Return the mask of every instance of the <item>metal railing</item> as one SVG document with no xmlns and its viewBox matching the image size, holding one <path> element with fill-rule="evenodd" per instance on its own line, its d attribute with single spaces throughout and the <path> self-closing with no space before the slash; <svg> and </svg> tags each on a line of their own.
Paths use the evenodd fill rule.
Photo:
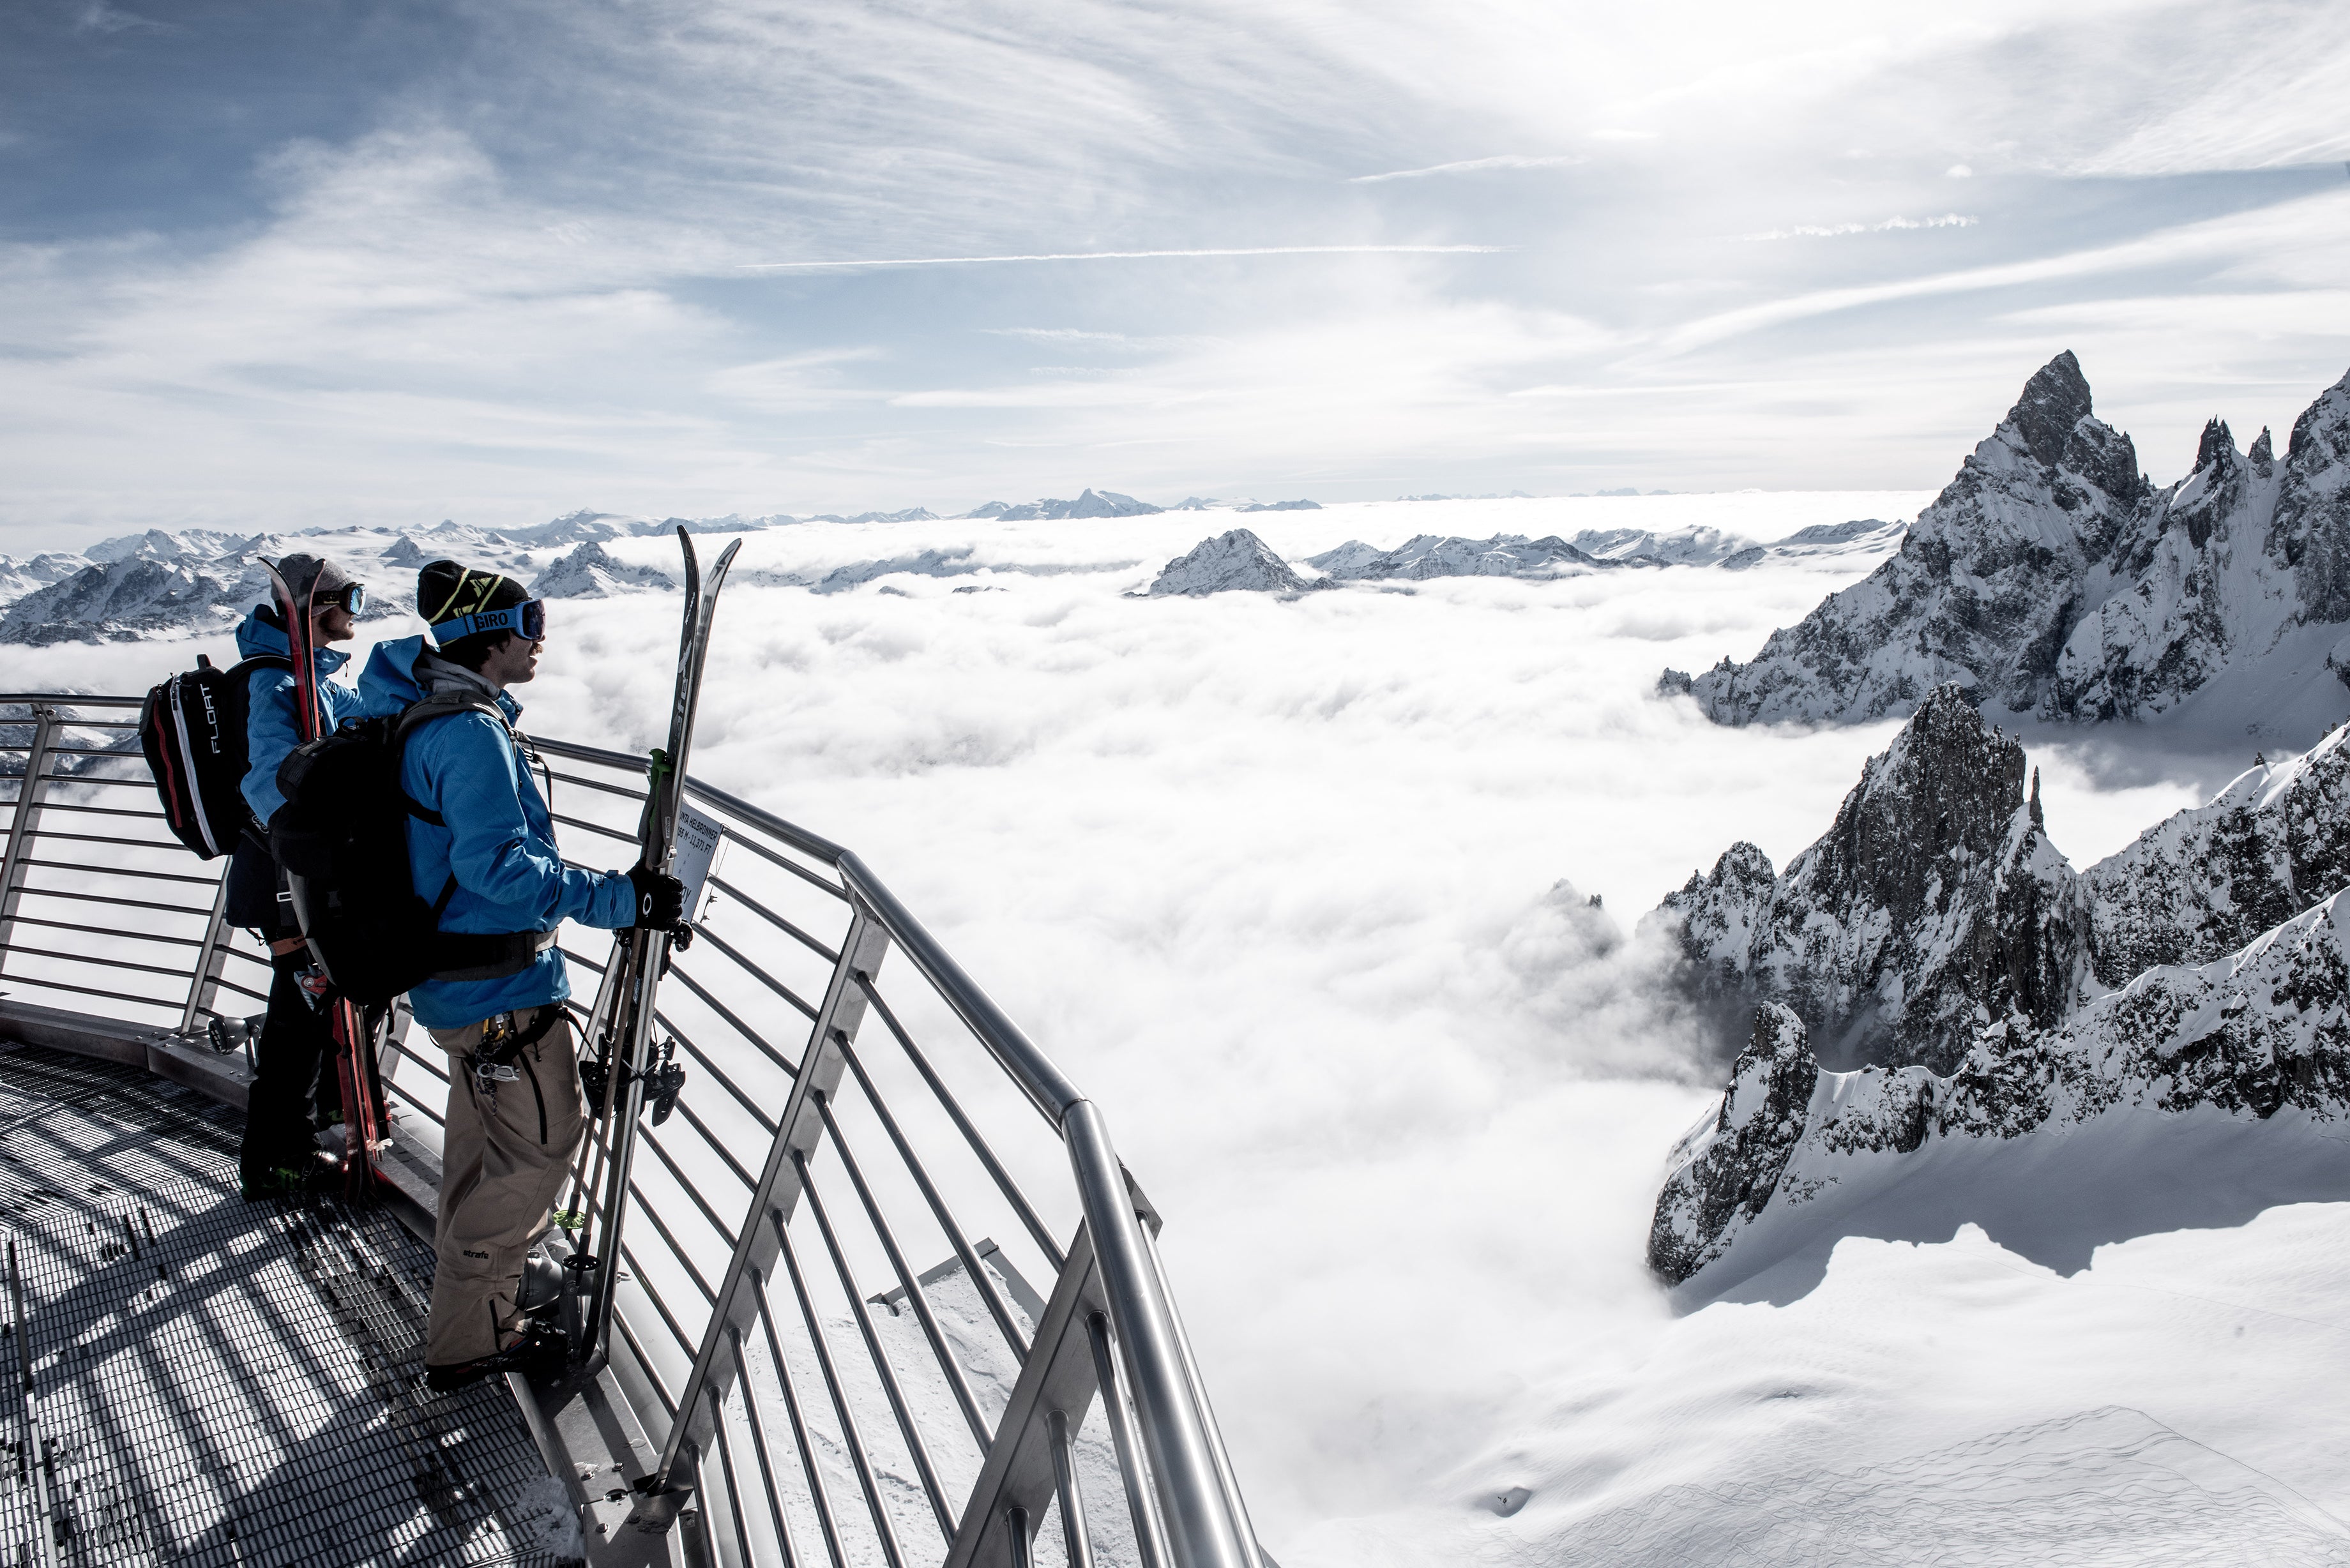
<svg viewBox="0 0 2350 1568">
<path fill-rule="evenodd" d="M 1159 1220 L 1117 1156 L 1101 1115 L 855 854 L 695 779 L 688 800 L 723 831 L 711 906 L 663 982 L 658 1023 L 689 1077 L 672 1116 L 641 1127 L 616 1249 L 595 1206 L 603 1128 L 584 1147 L 565 1218 L 582 1246 L 605 1245 L 619 1273 L 609 1366 L 658 1457 L 628 1501 L 637 1533 L 673 1532 L 689 1561 L 739 1564 L 1256 1568 L 1263 1558 L 1153 1241 Z M 132 732 L 137 699 L 0 694 L 0 783 L 16 785 L 0 884 L 0 987 L 179 1033 L 260 1007 L 269 978 L 265 952 L 224 920 L 219 863 L 200 864 L 166 836 Z M 599 868 L 632 858 L 644 760 L 582 745 L 539 739 L 568 854 Z M 438 1050 L 395 1035 L 384 1058 L 397 1137 L 435 1147 L 449 1069 Z M 605 971 L 598 933 L 567 926 L 562 944 L 581 981 Z"/>
</svg>

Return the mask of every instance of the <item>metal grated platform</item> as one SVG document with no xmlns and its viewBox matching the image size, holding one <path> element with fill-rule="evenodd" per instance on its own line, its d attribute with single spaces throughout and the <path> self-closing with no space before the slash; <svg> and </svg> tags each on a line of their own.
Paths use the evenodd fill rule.
<svg viewBox="0 0 2350 1568">
<path fill-rule="evenodd" d="M 0 1045 L 0 1224 L 8 1247 L 0 1360 L 10 1395 L 0 1402 L 0 1565 L 92 1564 L 558 1564 L 577 1551 L 568 1505 L 499 1384 L 434 1397 L 421 1386 L 421 1334 L 432 1272 L 432 1254 L 389 1214 L 328 1200 L 249 1205 L 237 1192 L 238 1114 L 138 1070 L 18 1045 Z"/>
</svg>

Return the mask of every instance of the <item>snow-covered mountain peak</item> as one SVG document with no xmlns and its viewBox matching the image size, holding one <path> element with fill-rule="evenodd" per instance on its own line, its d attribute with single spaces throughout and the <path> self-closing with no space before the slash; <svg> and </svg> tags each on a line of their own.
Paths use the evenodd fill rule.
<svg viewBox="0 0 2350 1568">
<path fill-rule="evenodd" d="M 533 595 L 544 598 L 606 597 L 621 593 L 671 589 L 676 586 L 671 577 L 655 567 L 630 564 L 615 559 L 595 540 L 579 543 L 572 551 L 550 564 L 532 586 Z"/>
<path fill-rule="evenodd" d="M 1327 581 L 1307 582 L 1251 530 L 1238 528 L 1204 541 L 1184 556 L 1170 561 L 1146 591 L 1151 596 L 1201 596 L 1227 591 L 1269 591 L 1292 594 L 1327 585 Z"/>
<path fill-rule="evenodd" d="M 1898 553 L 1864 581 L 1828 597 L 1798 625 L 1774 632 L 1751 664 L 1727 659 L 1696 679 L 1668 671 L 1659 691 L 1687 691 L 1716 722 L 1865 722 L 1907 711 L 1931 688 L 1956 679 L 1984 702 L 2054 720 L 2093 721 L 2166 716 L 2202 693 L 2226 707 L 2226 723 L 2267 722 L 2306 738 L 2349 703 L 2321 679 L 2330 666 L 2350 684 L 2350 648 L 2329 665 L 2327 655 L 2350 620 L 2350 377 L 2324 394 L 2298 420 L 2285 462 L 2277 464 L 2265 434 L 2241 454 L 2222 419 L 2203 429 L 2193 470 L 2176 484 L 2156 491 L 2139 472 L 2131 439 L 2097 420 L 2079 364 L 2066 352 L 2033 375 L 2017 402 L 1909 529 Z"/>
</svg>

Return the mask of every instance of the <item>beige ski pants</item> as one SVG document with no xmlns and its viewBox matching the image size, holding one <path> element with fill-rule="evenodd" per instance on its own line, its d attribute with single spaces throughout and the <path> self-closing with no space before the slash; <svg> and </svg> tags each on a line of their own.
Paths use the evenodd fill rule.
<svg viewBox="0 0 2350 1568">
<path fill-rule="evenodd" d="M 429 1033 L 452 1060 L 436 1241 L 437 1262 L 424 1355 L 427 1366 L 452 1366 L 495 1353 L 521 1323 L 517 1297 L 527 1250 L 548 1229 L 550 1207 L 559 1195 L 585 1131 L 574 1033 L 567 1016 L 515 1057 L 516 1079 L 484 1086 L 476 1081 L 469 1062 L 483 1036 L 483 1023 Z M 524 1009 L 512 1014 L 516 1032 L 525 1032 L 544 1009 Z"/>
</svg>

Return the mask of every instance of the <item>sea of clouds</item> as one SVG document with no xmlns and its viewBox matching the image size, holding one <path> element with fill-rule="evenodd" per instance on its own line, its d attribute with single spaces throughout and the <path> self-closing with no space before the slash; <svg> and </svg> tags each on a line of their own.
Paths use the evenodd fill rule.
<svg viewBox="0 0 2350 1568">
<path fill-rule="evenodd" d="M 1284 1563 L 1368 1561 L 1367 1541 L 1410 1542 L 1397 1562 L 1469 1556 L 1470 1499 L 1509 1469 L 1523 1431 L 1577 1433 L 1543 1484 L 1600 1498 L 1626 1476 L 1721 1475 L 1815 1418 L 1798 1400 L 1705 1429 L 1699 1455 L 1656 1468 L 1690 1417 L 1656 1394 L 1677 1355 L 1753 1400 L 1736 1357 L 1792 1343 L 1816 1357 L 1900 1307 L 1898 1258 L 1843 1271 L 1778 1334 L 1750 1304 L 1677 1317 L 1641 1262 L 1665 1152 L 1719 1093 L 1718 1045 L 1657 992 L 1632 922 L 1739 837 L 1782 861 L 1817 836 L 1892 724 L 1825 732 L 1719 729 L 1653 690 L 1658 671 L 1744 657 L 1875 558 L 1617 571 L 1548 582 L 1462 578 L 1305 595 L 1128 597 L 1201 536 L 1243 520 L 1293 560 L 1347 540 L 1709 524 L 1769 540 L 1812 524 L 1914 514 L 1919 493 L 1783 493 L 1336 506 L 1298 514 L 1173 514 L 1111 522 L 793 527 L 749 536 L 718 619 L 693 771 L 858 852 L 1104 1109 L 1125 1158 L 1169 1219 L 1162 1246 L 1261 1528 Z M 678 599 L 649 595 L 558 604 L 525 726 L 626 751 L 654 744 L 666 722 Z M 2111 756 L 2035 734 L 2050 833 L 2079 866 L 2111 851 L 2244 762 L 2115 767 Z M 188 662 L 201 643 L 11 650 L 11 687 L 134 690 Z M 944 579 L 905 574 L 823 597 L 755 578 L 965 545 L 987 569 Z M 1915 1285 L 1964 1305 L 1982 1275 L 1980 1246 Z M 673 566 L 674 545 L 654 538 L 609 546 L 629 559 Z"/>
</svg>

